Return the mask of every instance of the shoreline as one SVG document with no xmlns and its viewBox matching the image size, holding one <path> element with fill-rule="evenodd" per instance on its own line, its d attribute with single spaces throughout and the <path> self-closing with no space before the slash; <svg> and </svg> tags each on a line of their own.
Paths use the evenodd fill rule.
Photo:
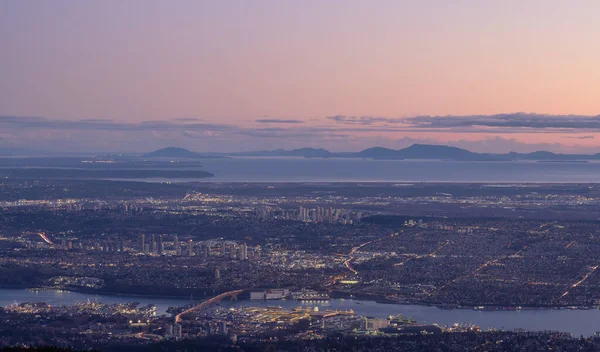
<svg viewBox="0 0 600 352">
<path fill-rule="evenodd" d="M 518 306 L 486 305 L 447 305 L 422 302 L 400 302 L 391 300 L 382 296 L 364 295 L 355 295 L 338 291 L 334 291 L 330 299 L 350 299 L 356 301 L 374 302 L 378 304 L 389 304 L 403 306 L 414 306 L 431 307 L 443 310 L 464 310 L 487 311 L 510 311 L 533 310 L 587 310 L 600 309 L 600 307 L 574 306 L 526 306 L 528 305 Z M 69 288 L 63 289 L 59 288 L 37 287 L 29 287 L 22 285 L 0 285 L 0 289 L 14 290 L 45 291 L 65 291 L 82 294 L 88 294 L 100 296 L 153 298 L 164 300 L 175 299 L 188 299 L 191 297 L 178 295 L 156 295 L 129 293 L 111 292 L 101 292 L 90 289 L 79 289 Z M 244 301 L 250 299 L 240 299 Z M 272 300 L 275 302 L 280 300 Z M 201 301 L 203 298 L 197 301 Z"/>
<path fill-rule="evenodd" d="M 559 306 L 540 305 L 536 306 L 529 305 L 513 306 L 507 306 L 496 304 L 492 305 L 488 304 L 482 305 L 469 305 L 443 304 L 423 302 L 403 302 L 391 300 L 383 296 L 360 294 L 356 295 L 338 291 L 334 291 L 332 294 L 332 298 L 337 299 L 352 299 L 358 301 L 369 301 L 381 304 L 406 305 L 429 307 L 433 307 L 444 310 L 464 310 L 487 311 L 509 311 L 532 310 L 583 310 L 600 309 L 600 306 L 571 306 L 567 305 Z"/>
<path fill-rule="evenodd" d="M 155 295 L 151 294 L 131 293 L 114 292 L 104 291 L 100 291 L 92 289 L 78 288 L 62 288 L 40 287 L 26 287 L 22 288 L 31 291 L 67 291 L 75 293 L 84 294 L 88 294 L 100 296 L 130 297 L 151 298 L 166 299 L 189 299 L 191 296 L 171 295 Z M 0 290 L 4 288 L 11 289 L 8 287 L 4 287 L 0 286 Z"/>
</svg>

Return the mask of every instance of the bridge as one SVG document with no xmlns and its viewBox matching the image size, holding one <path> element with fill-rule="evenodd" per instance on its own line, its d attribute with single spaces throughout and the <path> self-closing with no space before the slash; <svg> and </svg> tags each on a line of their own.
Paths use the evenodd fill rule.
<svg viewBox="0 0 600 352">
<path fill-rule="evenodd" d="M 233 291 L 229 291 L 218 295 L 200 303 L 176 315 L 175 319 L 175 323 L 180 323 L 183 318 L 183 316 L 194 312 L 195 311 L 200 310 L 212 304 L 220 302 L 223 299 L 227 297 L 236 298 L 241 293 L 246 290 L 235 290 Z"/>
<path fill-rule="evenodd" d="M 55 245 L 54 244 L 47 236 L 44 232 L 39 232 L 41 233 L 38 233 L 41 238 L 47 243 L 51 245 Z"/>
</svg>

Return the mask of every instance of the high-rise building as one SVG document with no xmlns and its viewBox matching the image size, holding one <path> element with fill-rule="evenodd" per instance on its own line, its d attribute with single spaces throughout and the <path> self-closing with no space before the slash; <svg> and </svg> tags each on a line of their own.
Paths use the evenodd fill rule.
<svg viewBox="0 0 600 352">
<path fill-rule="evenodd" d="M 234 246 L 230 246 L 228 247 L 230 259 L 235 260 L 237 256 L 236 249 Z"/>
<path fill-rule="evenodd" d="M 192 257 L 194 253 L 193 252 L 193 241 L 190 239 L 188 242 L 188 256 L 191 257 Z"/>
<path fill-rule="evenodd" d="M 219 268 L 215 268 L 215 277 L 216 279 L 220 279 L 220 270 Z"/>
<path fill-rule="evenodd" d="M 159 236 L 159 254 L 162 255 L 164 254 L 164 247 L 163 236 L 161 233 Z"/>
<path fill-rule="evenodd" d="M 257 245 L 258 246 L 255 246 L 252 253 L 253 253 L 253 259 L 255 260 L 260 258 L 261 256 L 261 251 L 262 251 L 261 247 Z"/>
<path fill-rule="evenodd" d="M 181 255 L 181 249 L 177 234 L 176 236 L 175 234 L 174 239 L 174 244 L 176 255 L 179 256 Z"/>
<path fill-rule="evenodd" d="M 246 244 L 242 244 L 240 247 L 240 251 L 239 258 L 237 259 L 243 260 L 247 260 L 248 258 L 248 249 Z"/>
<path fill-rule="evenodd" d="M 140 236 L 140 252 L 145 253 L 145 247 L 146 249 L 145 242 L 145 236 L 146 235 L 142 234 Z"/>
<path fill-rule="evenodd" d="M 222 335 L 227 335 L 227 331 L 226 322 L 222 321 L 219 324 L 219 334 Z"/>
<path fill-rule="evenodd" d="M 152 253 L 156 254 L 158 250 L 157 245 L 156 238 L 154 234 L 152 234 Z"/>
<path fill-rule="evenodd" d="M 182 325 L 180 324 L 174 324 L 173 327 L 173 337 L 177 338 L 175 339 L 180 339 L 182 336 Z"/>
<path fill-rule="evenodd" d="M 260 220 L 266 220 L 270 218 L 271 209 L 268 207 L 258 207 L 256 208 L 255 209 L 255 214 L 257 219 Z"/>
</svg>

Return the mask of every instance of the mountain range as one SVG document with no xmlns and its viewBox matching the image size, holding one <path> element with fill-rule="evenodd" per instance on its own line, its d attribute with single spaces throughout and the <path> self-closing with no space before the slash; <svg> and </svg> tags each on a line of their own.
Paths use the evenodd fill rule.
<svg viewBox="0 0 600 352">
<path fill-rule="evenodd" d="M 409 147 L 397 150 L 380 147 L 369 148 L 358 152 L 333 152 L 320 148 L 304 148 L 288 150 L 281 149 L 232 153 L 197 153 L 181 148 L 168 147 L 141 156 L 148 158 L 164 157 L 179 158 L 199 158 L 231 156 L 278 157 L 332 158 L 363 158 L 389 160 L 419 159 L 424 160 L 491 161 L 512 161 L 521 160 L 544 161 L 575 161 L 600 160 L 600 153 L 594 154 L 563 154 L 544 151 L 538 151 L 530 153 L 522 153 L 512 152 L 503 154 L 481 153 L 472 152 L 465 149 L 450 146 L 423 144 L 414 144 Z"/>
</svg>

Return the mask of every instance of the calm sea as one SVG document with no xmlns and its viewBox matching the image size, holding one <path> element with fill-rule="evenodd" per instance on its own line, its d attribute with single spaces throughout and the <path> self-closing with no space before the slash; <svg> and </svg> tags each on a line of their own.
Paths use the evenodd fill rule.
<svg viewBox="0 0 600 352">
<path fill-rule="evenodd" d="M 532 162 L 528 161 L 510 162 L 427 161 L 417 160 L 396 160 L 346 159 L 267 158 L 231 158 L 229 159 L 208 159 L 202 161 L 203 169 L 216 175 L 212 178 L 200 179 L 200 181 L 247 182 L 504 182 L 517 183 L 521 182 L 544 183 L 600 183 L 600 162 L 579 163 L 561 162 Z"/>
</svg>

